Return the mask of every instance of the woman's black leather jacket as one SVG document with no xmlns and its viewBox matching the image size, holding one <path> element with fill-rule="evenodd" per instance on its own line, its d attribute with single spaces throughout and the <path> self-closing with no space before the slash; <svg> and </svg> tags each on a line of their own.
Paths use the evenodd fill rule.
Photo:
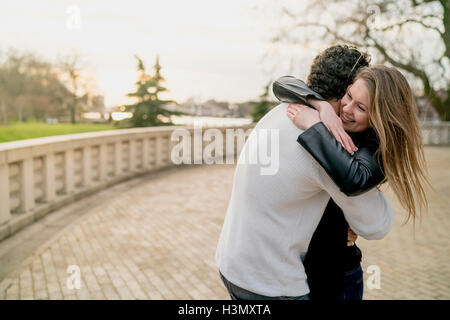
<svg viewBox="0 0 450 320">
<path fill-rule="evenodd" d="M 325 170 L 342 192 L 349 196 L 355 196 L 364 193 L 379 184 L 384 178 L 381 164 L 374 158 L 379 145 L 377 137 L 373 129 L 369 129 L 360 133 L 349 133 L 358 149 L 352 156 L 347 152 L 328 130 L 321 121 L 308 129 L 298 136 L 297 140 L 318 162 Z M 313 108 L 306 100 L 309 96 L 323 101 L 323 98 L 308 87 L 303 81 L 290 76 L 285 76 L 276 80 L 273 85 L 273 91 L 275 95 L 280 101 L 288 103 L 300 103 L 308 105 Z"/>
</svg>

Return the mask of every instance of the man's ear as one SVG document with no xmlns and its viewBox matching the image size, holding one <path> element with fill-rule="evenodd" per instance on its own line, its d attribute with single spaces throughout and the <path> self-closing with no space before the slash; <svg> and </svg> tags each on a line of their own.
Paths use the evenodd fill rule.
<svg viewBox="0 0 450 320">
<path fill-rule="evenodd" d="M 351 83 L 346 89 L 346 91 L 347 93 L 349 89 L 350 89 L 352 85 Z"/>
</svg>

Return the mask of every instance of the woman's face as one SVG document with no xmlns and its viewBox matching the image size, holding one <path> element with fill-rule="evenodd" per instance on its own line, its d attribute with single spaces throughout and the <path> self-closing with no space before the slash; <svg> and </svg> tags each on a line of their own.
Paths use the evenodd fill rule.
<svg viewBox="0 0 450 320">
<path fill-rule="evenodd" d="M 370 125 L 369 120 L 368 107 L 370 103 L 368 89 L 363 79 L 358 79 L 353 84 L 348 87 L 345 95 L 341 100 L 341 105 L 340 116 L 345 131 L 352 132 L 361 132 L 369 128 Z"/>
</svg>

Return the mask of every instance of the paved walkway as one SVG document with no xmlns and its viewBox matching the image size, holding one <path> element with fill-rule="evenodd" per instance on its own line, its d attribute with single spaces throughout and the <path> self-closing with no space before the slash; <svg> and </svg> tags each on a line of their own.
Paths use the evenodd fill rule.
<svg viewBox="0 0 450 320">
<path fill-rule="evenodd" d="M 234 168 L 231 164 L 199 167 L 176 168 L 130 181 L 103 191 L 46 217 L 40 225 L 46 225 L 47 229 L 30 226 L 17 235 L 0 242 L 0 269 L 5 275 L 0 281 L 0 299 L 228 299 L 228 295 L 220 281 L 214 262 L 214 254 L 231 190 Z M 377 265 L 380 270 L 381 288 L 369 290 L 367 286 L 369 274 L 365 273 L 365 299 L 450 299 L 450 148 L 437 148 L 427 148 L 427 155 L 432 181 L 436 192 L 430 194 L 430 211 L 421 224 L 417 224 L 414 237 L 410 224 L 401 227 L 403 213 L 397 202 L 393 201 L 397 213 L 393 229 L 385 239 L 378 241 L 356 240 L 364 252 L 363 267 L 366 272 L 369 265 Z M 69 289 L 67 285 L 69 264 L 79 266 L 81 277 L 81 289 Z M 78 217 L 61 213 L 71 207 Z M 27 237 L 27 232 L 41 235 L 41 239 Z M 20 243 L 28 243 L 21 250 Z M 51 237 L 44 237 L 45 233 L 51 233 Z"/>
</svg>

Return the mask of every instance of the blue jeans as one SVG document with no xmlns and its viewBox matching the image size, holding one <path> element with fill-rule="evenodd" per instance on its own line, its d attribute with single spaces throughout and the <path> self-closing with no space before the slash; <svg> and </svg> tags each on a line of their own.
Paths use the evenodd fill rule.
<svg viewBox="0 0 450 320">
<path fill-rule="evenodd" d="M 338 298 L 338 300 L 362 300 L 363 296 L 364 283 L 363 282 L 363 271 L 361 265 L 360 266 L 350 271 L 345 274 L 345 281 L 344 290 Z"/>
<path fill-rule="evenodd" d="M 277 297 L 270 297 L 257 294 L 244 289 L 237 286 L 230 282 L 220 273 L 221 278 L 232 300 L 310 300 L 308 294 L 300 296 L 294 297 L 281 296 Z"/>
</svg>

